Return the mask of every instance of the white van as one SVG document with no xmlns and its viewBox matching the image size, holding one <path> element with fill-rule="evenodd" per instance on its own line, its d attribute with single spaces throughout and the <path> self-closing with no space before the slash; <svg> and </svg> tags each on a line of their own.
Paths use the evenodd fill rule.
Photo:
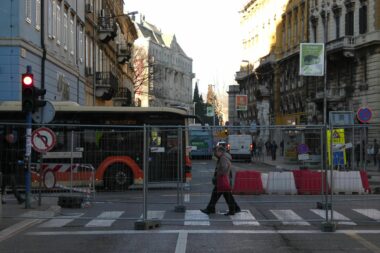
<svg viewBox="0 0 380 253">
<path fill-rule="evenodd" d="M 229 135 L 228 138 L 227 149 L 230 154 L 231 155 L 233 160 L 242 160 L 251 161 L 253 148 L 252 139 L 251 135 Z"/>
</svg>

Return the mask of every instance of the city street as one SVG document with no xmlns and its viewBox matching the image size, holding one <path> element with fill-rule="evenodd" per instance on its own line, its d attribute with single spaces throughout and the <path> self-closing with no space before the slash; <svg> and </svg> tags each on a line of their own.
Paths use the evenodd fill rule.
<svg viewBox="0 0 380 253">
<path fill-rule="evenodd" d="M 159 220 L 161 226 L 143 230 L 134 230 L 134 223 L 143 216 L 143 190 L 135 190 L 127 192 L 109 193 L 98 192 L 92 206 L 79 209 L 70 209 L 64 208 L 54 217 L 44 217 L 44 213 L 34 219 L 38 220 L 32 226 L 18 230 L 13 236 L 0 242 L 0 252 L 21 252 L 33 246 L 33 250 L 27 252 L 48 252 L 53 246 L 57 252 L 81 252 L 85 251 L 102 252 L 379 252 L 380 244 L 377 238 L 380 231 L 380 203 L 377 195 L 333 195 L 334 218 L 337 223 L 337 231 L 333 233 L 322 232 L 320 227 L 325 217 L 325 210 L 316 209 L 316 203 L 322 200 L 322 196 L 302 195 L 241 195 L 235 197 L 243 212 L 228 217 L 223 215 L 227 207 L 223 199 L 218 202 L 216 214 L 206 215 L 198 210 L 206 206 L 209 199 L 212 186 L 210 182 L 215 161 L 194 160 L 193 165 L 193 179 L 190 188 L 183 191 L 183 204 L 186 208 L 185 213 L 175 212 L 178 198 L 176 189 L 149 189 L 148 194 L 148 219 Z M 276 170 L 271 165 L 235 162 L 234 167 L 239 170 L 259 169 L 263 171 Z"/>
</svg>

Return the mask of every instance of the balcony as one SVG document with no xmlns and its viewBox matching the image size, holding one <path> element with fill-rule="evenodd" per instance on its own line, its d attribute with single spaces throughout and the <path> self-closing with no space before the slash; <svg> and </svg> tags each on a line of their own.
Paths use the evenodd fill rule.
<svg viewBox="0 0 380 253">
<path fill-rule="evenodd" d="M 102 9 L 98 18 L 98 32 L 99 38 L 102 42 L 107 43 L 111 40 L 113 40 L 117 35 L 117 28 L 115 19 L 110 16 L 106 16 L 104 8 L 103 11 Z"/>
<path fill-rule="evenodd" d="M 130 89 L 122 87 L 117 89 L 113 98 L 114 105 L 117 106 L 131 106 L 132 102 L 132 94 L 130 90 Z"/>
<path fill-rule="evenodd" d="M 343 55 L 346 57 L 353 57 L 354 55 L 354 50 L 356 43 L 355 37 L 351 36 L 346 36 L 341 38 L 328 42 L 326 46 L 326 49 L 328 53 L 331 53 L 343 51 Z"/>
<path fill-rule="evenodd" d="M 118 87 L 118 80 L 116 76 L 110 72 L 96 72 L 95 92 L 95 96 L 104 100 L 109 100 L 113 98 Z"/>
<path fill-rule="evenodd" d="M 248 78 L 249 74 L 248 70 L 242 70 L 244 71 L 240 71 L 236 72 L 235 76 L 235 80 L 238 81 L 244 80 L 244 79 Z"/>
<path fill-rule="evenodd" d="M 129 43 L 125 44 L 118 44 L 117 47 L 117 57 L 118 63 L 123 64 L 128 63 L 131 57 L 131 53 L 132 45 Z"/>
<path fill-rule="evenodd" d="M 330 101 L 341 101 L 345 99 L 346 97 L 346 91 L 344 87 L 332 87 L 328 89 L 327 90 L 327 100 Z M 317 92 L 315 95 L 315 99 L 318 100 L 323 99 L 324 97 L 324 91 L 317 91 Z"/>
</svg>

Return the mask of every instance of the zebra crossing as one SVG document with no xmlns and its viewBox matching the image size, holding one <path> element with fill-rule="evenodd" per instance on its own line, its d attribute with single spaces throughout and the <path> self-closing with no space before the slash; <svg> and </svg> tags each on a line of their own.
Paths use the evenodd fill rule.
<svg viewBox="0 0 380 253">
<path fill-rule="evenodd" d="M 246 209 L 232 216 L 225 217 L 223 214 L 206 215 L 199 210 L 186 210 L 182 221 L 182 225 L 187 226 L 209 226 L 222 220 L 225 221 L 229 221 L 235 226 L 261 226 L 265 224 L 267 220 L 255 217 L 250 210 Z M 290 209 L 275 209 L 267 211 L 275 218 L 271 221 L 281 223 L 282 225 L 309 226 L 313 225 L 308 221 L 312 215 L 315 220 L 320 220 L 325 218 L 326 210 L 314 209 L 305 210 L 308 218 L 303 217 L 295 211 Z M 128 214 L 124 211 L 103 211 L 95 218 L 91 219 L 87 218 L 82 226 L 88 228 L 93 228 L 110 227 L 117 221 L 123 220 L 123 216 Z M 39 225 L 40 228 L 62 228 L 69 225 L 75 221 L 84 217 L 85 213 L 76 213 L 74 214 L 62 215 L 47 220 Z M 350 209 L 351 213 L 355 213 L 355 219 L 361 221 L 365 220 L 369 221 L 380 222 L 380 211 L 376 209 Z M 329 220 L 332 215 L 334 219 L 339 225 L 356 226 L 358 224 L 338 211 L 328 211 Z M 147 213 L 147 219 L 156 219 L 164 221 L 166 219 L 170 219 L 170 211 L 158 210 L 149 210 Z M 303 209 L 302 213 L 305 217 L 305 212 Z M 143 218 L 142 214 L 139 218 Z"/>
</svg>

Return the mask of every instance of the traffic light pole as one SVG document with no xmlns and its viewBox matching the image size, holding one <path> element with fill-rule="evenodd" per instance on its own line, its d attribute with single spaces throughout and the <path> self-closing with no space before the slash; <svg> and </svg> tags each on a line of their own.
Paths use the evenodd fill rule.
<svg viewBox="0 0 380 253">
<path fill-rule="evenodd" d="M 31 149 L 32 143 L 31 145 L 32 124 L 32 113 L 27 111 L 26 116 L 26 143 L 25 156 L 24 163 L 25 183 L 25 207 L 26 209 L 31 208 Z"/>
</svg>

